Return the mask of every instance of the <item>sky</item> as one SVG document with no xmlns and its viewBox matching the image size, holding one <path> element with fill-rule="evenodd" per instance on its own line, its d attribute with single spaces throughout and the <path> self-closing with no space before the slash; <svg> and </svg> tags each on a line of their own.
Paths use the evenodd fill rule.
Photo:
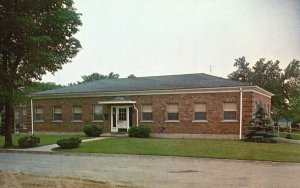
<svg viewBox="0 0 300 188">
<path fill-rule="evenodd" d="M 43 77 L 43 82 L 54 82 L 60 84 L 67 84 L 73 82 L 81 81 L 81 76 L 93 73 L 107 74 L 111 72 L 118 73 L 122 79 L 133 73 L 136 77 L 148 76 L 199 73 L 205 73 L 226 78 L 228 74 L 234 71 L 234 59 L 244 56 L 251 66 L 262 57 L 268 60 L 279 60 L 281 68 L 285 68 L 292 59 L 300 59 L 300 0 L 216 0 L 99 0 L 75 0 L 74 8 L 81 14 L 82 25 L 75 37 L 81 42 L 82 48 L 72 62 L 64 65 L 63 69 L 53 74 L 48 74 Z"/>
</svg>

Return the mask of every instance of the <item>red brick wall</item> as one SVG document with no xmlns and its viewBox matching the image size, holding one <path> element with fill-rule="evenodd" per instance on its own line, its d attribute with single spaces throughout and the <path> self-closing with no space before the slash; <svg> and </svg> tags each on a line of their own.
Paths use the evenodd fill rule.
<svg viewBox="0 0 300 188">
<path fill-rule="evenodd" d="M 143 122 L 139 122 L 140 125 L 150 125 L 154 132 L 159 132 L 159 128 L 164 125 L 165 129 L 165 133 L 178 133 L 201 134 L 239 134 L 239 119 L 240 93 L 227 93 L 215 93 L 193 94 L 176 94 L 154 95 L 128 96 L 129 99 L 137 102 L 136 106 L 139 110 L 139 121 L 141 118 L 141 108 L 142 104 L 152 104 L 153 108 L 153 122 L 149 123 Z M 104 105 L 104 113 L 107 118 L 102 122 L 91 122 L 92 118 L 92 106 L 96 104 L 99 101 L 111 100 L 115 97 L 94 97 L 92 98 L 75 98 L 53 99 L 39 99 L 33 101 L 34 106 L 43 106 L 44 110 L 44 122 L 39 123 L 35 122 L 33 127 L 37 131 L 75 131 L 73 132 L 82 131 L 84 124 L 94 124 L 103 128 L 104 132 L 110 132 L 111 126 L 110 105 Z M 243 125 L 245 126 L 254 112 L 255 101 L 261 101 L 269 106 L 271 102 L 270 98 L 251 92 L 243 92 Z M 223 102 L 234 102 L 238 104 L 237 118 L 237 122 L 223 122 Z M 193 116 L 193 103 L 207 103 L 207 122 L 192 122 Z M 177 103 L 179 106 L 179 118 L 180 122 L 165 122 L 165 117 L 166 105 L 170 103 Z M 72 105 L 82 105 L 82 122 L 72 122 Z M 58 105 L 62 107 L 62 122 L 52 122 L 52 107 Z M 133 125 L 136 125 L 136 113 L 133 109 Z"/>
</svg>

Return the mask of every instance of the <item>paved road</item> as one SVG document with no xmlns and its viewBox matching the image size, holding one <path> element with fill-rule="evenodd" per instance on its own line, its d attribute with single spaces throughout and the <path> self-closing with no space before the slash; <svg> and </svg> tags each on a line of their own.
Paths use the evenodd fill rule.
<svg viewBox="0 0 300 188">
<path fill-rule="evenodd" d="M 148 156 L 128 155 L 94 154 L 44 154 L 0 152 L 0 170 L 5 171 L 35 173 L 60 176 L 72 176 L 86 178 L 103 181 L 118 182 L 126 182 L 145 187 L 296 187 L 300 187 L 300 163 L 279 163 L 251 161 L 228 160 L 174 157 L 162 157 Z"/>
</svg>

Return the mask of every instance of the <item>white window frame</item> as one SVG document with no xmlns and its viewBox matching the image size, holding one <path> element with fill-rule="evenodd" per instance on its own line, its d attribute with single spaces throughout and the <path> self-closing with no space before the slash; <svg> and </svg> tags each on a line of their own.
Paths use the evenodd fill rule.
<svg viewBox="0 0 300 188">
<path fill-rule="evenodd" d="M 222 122 L 238 122 L 238 103 L 236 102 L 224 102 L 223 105 L 223 110 L 222 117 L 223 115 Z M 235 112 L 235 119 L 225 119 L 225 112 L 230 112 Z M 236 108 L 235 107 L 235 111 L 231 110 L 233 111 L 227 110 L 225 111 L 225 105 L 227 104 L 235 104 Z"/>
<path fill-rule="evenodd" d="M 34 122 L 43 122 L 44 120 L 44 110 L 42 106 L 35 106 L 34 109 Z M 37 114 L 41 114 L 41 119 L 37 120 L 37 118 L 36 120 Z M 43 111 L 41 113 L 37 113 L 37 109 L 39 108 Z"/>
<path fill-rule="evenodd" d="M 27 115 L 27 108 L 28 107 L 24 106 L 22 108 L 22 114 L 23 116 Z"/>
<path fill-rule="evenodd" d="M 207 117 L 207 103 L 195 103 L 193 106 L 193 121 L 191 122 L 208 122 Z M 205 112 L 205 119 L 195 119 L 195 113 L 196 113 L 198 112 Z M 196 105 L 205 105 L 205 110 L 196 110 Z"/>
<path fill-rule="evenodd" d="M 52 112 L 53 112 L 52 122 L 62 122 L 62 107 L 60 106 L 53 106 Z M 61 115 L 61 119 L 59 120 L 55 120 L 54 116 L 55 118 L 55 114 L 60 114 Z M 60 108 L 60 113 L 55 113 L 55 108 Z"/>
<path fill-rule="evenodd" d="M 153 122 L 153 105 L 151 104 L 142 104 L 141 111 L 141 122 Z M 151 121 L 149 118 L 148 120 L 144 119 L 144 117 L 143 113 L 151 113 L 151 118 L 152 116 Z M 150 110 L 146 108 L 145 107 L 147 106 L 151 106 L 151 110 Z M 144 110 L 146 109 L 146 111 Z"/>
<path fill-rule="evenodd" d="M 166 105 L 166 110 L 165 108 L 166 112 L 166 117 L 164 118 L 166 118 L 165 122 L 180 122 L 179 118 L 180 120 L 179 113 L 179 104 L 177 103 L 170 103 Z M 177 113 L 177 117 L 179 117 L 175 120 L 171 120 L 167 118 L 169 118 L 169 116 L 168 114 L 170 113 Z M 169 111 L 168 108 L 171 108 L 169 107 L 173 105 L 175 106 L 177 106 L 177 110 L 173 110 Z"/>
<path fill-rule="evenodd" d="M 82 122 L 82 106 L 80 105 L 73 105 L 72 108 L 72 122 Z M 74 119 L 75 115 L 78 115 L 76 114 L 80 114 L 80 119 L 76 120 Z M 80 108 L 80 113 L 75 113 L 75 110 L 76 108 Z"/>
<path fill-rule="evenodd" d="M 92 108 L 93 112 L 92 117 L 92 122 L 103 122 L 104 120 L 104 115 L 103 111 L 104 107 L 103 105 L 93 105 L 93 110 Z M 103 109 L 101 109 L 101 113 L 100 114 L 96 114 L 95 112 L 95 108 L 98 106 L 99 106 Z M 101 121 L 100 119 L 95 119 L 95 115 L 101 115 L 102 117 Z"/>
</svg>

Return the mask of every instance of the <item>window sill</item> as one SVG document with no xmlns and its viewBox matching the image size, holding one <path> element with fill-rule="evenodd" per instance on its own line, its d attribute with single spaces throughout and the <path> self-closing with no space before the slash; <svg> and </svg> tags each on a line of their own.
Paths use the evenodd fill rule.
<svg viewBox="0 0 300 188">
<path fill-rule="evenodd" d="M 35 120 L 34 123 L 43 123 L 45 121 L 43 120 Z"/>
<path fill-rule="evenodd" d="M 144 123 L 150 123 L 155 121 L 152 120 L 142 120 L 139 122 Z"/>
<path fill-rule="evenodd" d="M 61 123 L 63 121 L 61 120 L 54 120 L 51 122 L 56 123 Z"/>
<path fill-rule="evenodd" d="M 240 122 L 237 120 L 223 120 L 220 122 Z"/>
<path fill-rule="evenodd" d="M 94 120 L 91 122 L 104 122 L 104 120 Z"/>
<path fill-rule="evenodd" d="M 165 122 L 173 123 L 177 123 L 181 121 L 177 120 L 166 120 Z"/>
<path fill-rule="evenodd" d="M 80 123 L 84 121 L 81 120 L 74 120 L 70 122 L 74 123 Z"/>
<path fill-rule="evenodd" d="M 193 122 L 198 123 L 208 123 L 208 121 L 206 120 L 194 120 L 191 122 L 195 123 Z"/>
</svg>

